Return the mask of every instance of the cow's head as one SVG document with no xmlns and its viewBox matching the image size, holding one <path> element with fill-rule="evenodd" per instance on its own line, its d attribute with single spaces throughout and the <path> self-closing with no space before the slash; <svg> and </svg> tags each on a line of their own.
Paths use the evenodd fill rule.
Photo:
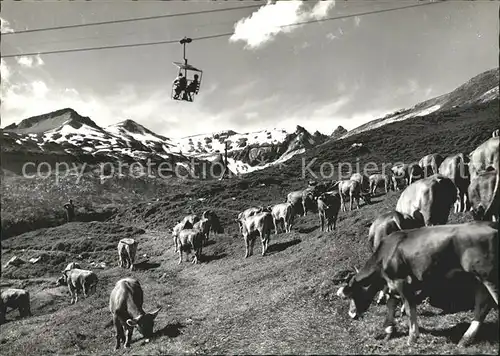
<svg viewBox="0 0 500 356">
<path fill-rule="evenodd" d="M 131 327 L 136 327 L 137 329 L 143 336 L 146 340 L 144 341 L 148 342 L 153 335 L 154 324 L 154 320 L 157 316 L 162 307 L 151 313 L 146 313 L 135 318 L 131 319 L 127 319 L 126 323 Z"/>
<path fill-rule="evenodd" d="M 348 314 L 352 319 L 356 319 L 361 316 L 369 307 L 375 295 L 381 288 L 377 283 L 373 283 L 367 284 L 365 280 L 360 281 L 356 280 L 356 275 L 352 277 L 347 285 L 340 288 L 337 292 L 337 296 L 350 300 L 350 302 Z"/>
</svg>

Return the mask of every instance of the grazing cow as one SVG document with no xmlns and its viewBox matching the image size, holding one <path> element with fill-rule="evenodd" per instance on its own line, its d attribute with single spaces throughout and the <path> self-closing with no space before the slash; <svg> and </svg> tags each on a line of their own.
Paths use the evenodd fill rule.
<svg viewBox="0 0 500 356">
<path fill-rule="evenodd" d="M 302 202 L 303 190 L 298 190 L 300 191 L 296 191 L 290 192 L 287 196 L 287 201 L 285 202 L 292 204 L 295 213 L 300 215 L 305 216 L 305 211 Z"/>
<path fill-rule="evenodd" d="M 392 211 L 379 215 L 370 226 L 368 237 L 370 247 L 373 253 L 377 249 L 382 240 L 393 232 L 398 231 L 412 229 L 424 226 L 424 224 L 419 220 L 417 220 L 407 214 L 403 214 L 396 211 Z M 387 287 L 386 285 L 377 298 L 377 304 L 380 304 L 385 296 L 387 296 Z"/>
<path fill-rule="evenodd" d="M 407 214 L 414 218 L 423 222 L 426 226 L 433 225 L 439 225 L 447 223 L 450 211 L 457 197 L 457 190 L 454 184 L 450 179 L 440 175 L 435 175 L 419 180 L 409 185 L 402 193 L 398 200 L 395 210 L 403 214 Z"/>
<path fill-rule="evenodd" d="M 368 181 L 369 179 L 369 190 L 371 195 L 375 194 L 377 188 L 383 186 L 385 190 L 385 193 L 388 193 L 391 184 L 391 180 L 389 176 L 384 174 L 374 174 L 370 176 L 369 175 Z"/>
<path fill-rule="evenodd" d="M 400 164 L 392 167 L 391 168 L 392 173 L 391 178 L 394 190 L 401 190 L 402 185 L 403 187 L 403 182 L 407 184 L 407 179 L 406 181 L 408 165 L 406 164 Z"/>
<path fill-rule="evenodd" d="M 475 178 L 479 173 L 479 172 L 488 170 L 490 167 L 497 170 L 498 164 L 499 166 L 500 137 L 492 137 L 485 142 L 478 146 L 474 151 L 470 153 L 469 157 L 470 159 L 469 168 L 471 180 Z"/>
<path fill-rule="evenodd" d="M 23 289 L 14 289 L 10 288 L 1 292 L 0 303 L 0 322 L 4 323 L 7 308 L 15 309 L 19 310 L 20 317 L 32 316 L 30 308 L 30 295 L 28 291 Z"/>
<path fill-rule="evenodd" d="M 370 183 L 369 179 L 366 175 L 359 173 L 355 173 L 351 176 L 350 180 L 354 180 L 359 182 L 361 187 L 361 191 L 365 193 L 369 193 L 370 191 Z"/>
<path fill-rule="evenodd" d="M 324 227 L 325 219 L 327 224 L 326 231 L 332 231 L 336 229 L 336 223 L 338 215 L 341 205 L 341 199 L 339 195 L 332 192 L 331 194 L 328 193 L 324 193 L 319 196 L 317 201 L 318 207 L 318 213 L 320 221 L 321 227 L 321 231 L 324 232 Z"/>
<path fill-rule="evenodd" d="M 357 209 L 359 209 L 359 200 L 361 196 L 367 205 L 370 203 L 369 194 L 362 194 L 361 189 L 361 185 L 358 181 L 354 180 L 343 180 L 339 182 L 338 189 L 341 201 L 342 211 L 346 211 L 345 201 L 349 196 L 350 206 L 349 210 L 352 211 L 352 204 L 354 199 L 357 204 Z"/>
<path fill-rule="evenodd" d="M 70 262 L 62 272 L 62 276 L 57 279 L 56 284 L 58 286 L 67 285 L 66 275 L 63 273 L 66 271 L 68 271 L 75 268 L 80 269 L 81 269 L 81 265 L 76 262 Z"/>
<path fill-rule="evenodd" d="M 211 231 L 217 234 L 222 233 L 224 233 L 224 229 L 217 214 L 215 212 L 211 211 L 204 211 L 202 215 L 202 219 L 204 218 L 208 220 L 209 222 L 209 228 L 207 232 L 206 233 L 206 241 L 208 241 L 210 232 Z"/>
<path fill-rule="evenodd" d="M 466 211 L 466 202 L 468 205 L 467 190 L 470 183 L 469 168 L 468 163 L 470 159 L 462 153 L 461 153 L 445 158 L 439 167 L 439 174 L 440 174 L 452 180 L 457 189 L 458 196 L 455 205 L 455 212 L 459 212 Z"/>
<path fill-rule="evenodd" d="M 262 245 L 262 256 L 264 256 L 267 250 L 270 239 L 271 230 L 273 226 L 273 217 L 271 213 L 267 212 L 262 212 L 255 215 L 251 216 L 246 219 L 237 220 L 238 223 L 245 242 L 246 251 L 245 258 L 246 258 L 253 254 L 253 250 L 255 242 L 257 235 L 260 236 Z"/>
<path fill-rule="evenodd" d="M 438 174 L 438 170 L 443 161 L 443 157 L 439 154 L 436 153 L 427 155 L 420 159 L 418 163 L 421 168 L 422 168 L 424 175 L 424 177 L 428 177 L 434 174 Z"/>
<path fill-rule="evenodd" d="M 116 343 L 115 350 L 119 349 L 122 341 L 124 342 L 124 347 L 129 348 L 135 326 L 145 339 L 146 343 L 153 335 L 154 321 L 162 307 L 151 313 L 147 313 L 142 309 L 144 296 L 141 286 L 138 280 L 130 277 L 119 280 L 116 284 L 110 295 L 110 300 L 109 307 L 112 314 L 113 322 L 116 329 Z"/>
<path fill-rule="evenodd" d="M 134 266 L 135 258 L 137 250 L 138 243 L 134 239 L 130 238 L 124 238 L 119 241 L 118 246 L 119 263 L 120 267 L 125 268 L 130 268 L 130 270 L 134 270 Z"/>
<path fill-rule="evenodd" d="M 197 264 L 201 258 L 203 243 L 205 237 L 205 233 L 199 228 L 194 228 L 192 229 L 185 229 L 180 231 L 178 239 L 179 247 L 178 251 L 179 253 L 179 264 L 183 263 L 182 262 L 182 252 L 185 252 L 188 256 L 191 252 L 195 253 L 191 263 Z"/>
<path fill-rule="evenodd" d="M 186 220 L 187 221 L 182 221 L 176 224 L 174 228 L 173 227 L 172 235 L 174 242 L 175 249 L 174 252 L 177 253 L 178 251 L 178 240 L 180 232 L 185 229 L 192 229 L 194 225 L 190 222 Z"/>
<path fill-rule="evenodd" d="M 468 189 L 468 193 L 472 208 L 472 213 L 475 220 L 488 220 L 499 221 L 499 213 L 498 184 L 499 178 L 496 171 L 485 171 L 476 176 L 472 181 Z"/>
<path fill-rule="evenodd" d="M 395 232 L 385 238 L 360 271 L 347 284 L 338 290 L 337 295 L 351 300 L 349 311 L 350 318 L 356 318 L 367 310 L 373 297 L 383 284 L 387 282 L 391 295 L 387 304 L 388 312 L 384 325 L 388 338 L 393 333 L 395 305 L 396 301 L 394 294 L 399 295 L 404 302 L 410 321 L 409 344 L 416 340 L 419 334 L 416 307 L 418 301 L 435 289 L 452 274 L 460 276 L 464 280 L 476 280 L 481 283 L 474 283 L 475 293 L 475 305 L 474 320 L 459 342 L 460 347 L 472 342 L 479 328 L 492 306 L 490 298 L 498 305 L 498 224 L 491 222 L 471 222 L 463 224 L 435 226 Z M 448 298 L 457 298 L 461 296 L 448 294 Z M 420 291 L 420 297 L 416 294 Z"/>
<path fill-rule="evenodd" d="M 294 218 L 294 214 L 293 207 L 291 203 L 279 203 L 281 204 L 274 205 L 271 211 L 273 218 L 274 226 L 275 230 L 275 234 L 278 234 L 279 225 L 283 224 L 283 228 L 285 232 L 290 233 L 292 226 Z"/>
<path fill-rule="evenodd" d="M 97 275 L 92 271 L 75 268 L 64 272 L 66 279 L 69 291 L 71 295 L 71 304 L 77 303 L 78 299 L 78 293 L 82 291 L 85 298 L 92 293 L 94 293 L 96 289 L 98 281 Z"/>
</svg>

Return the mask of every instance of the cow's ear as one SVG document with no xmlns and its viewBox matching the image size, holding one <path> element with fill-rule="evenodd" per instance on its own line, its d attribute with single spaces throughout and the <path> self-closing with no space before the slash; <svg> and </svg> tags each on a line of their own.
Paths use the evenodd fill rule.
<svg viewBox="0 0 500 356">
<path fill-rule="evenodd" d="M 137 321 L 136 321 L 133 319 L 127 319 L 126 324 L 132 327 L 138 326 L 137 325 Z"/>
</svg>

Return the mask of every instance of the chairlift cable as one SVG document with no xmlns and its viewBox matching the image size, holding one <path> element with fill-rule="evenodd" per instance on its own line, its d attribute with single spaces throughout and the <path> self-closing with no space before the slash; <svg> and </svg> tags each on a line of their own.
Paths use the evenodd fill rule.
<svg viewBox="0 0 500 356">
<path fill-rule="evenodd" d="M 110 49 L 125 48 L 147 46 L 179 43 L 178 39 L 174 40 L 168 40 L 151 42 L 128 44 L 114 45 L 110 46 L 92 47 L 68 49 L 57 50 L 37 52 L 31 52 L 12 54 L 2 55 L 2 58 L 9 58 L 23 56 L 33 56 L 53 54 L 69 53 Z M 278 26 L 276 27 L 288 27 L 328 21 L 353 17 L 399 10 L 423 6 L 443 3 L 448 0 L 440 0 L 436 1 L 423 3 L 387 9 L 376 10 L 351 14 L 332 17 L 317 20 L 313 20 Z M 232 36 L 235 32 L 227 32 L 218 34 L 196 37 L 192 37 L 193 41 L 205 40 L 223 37 Z"/>
</svg>

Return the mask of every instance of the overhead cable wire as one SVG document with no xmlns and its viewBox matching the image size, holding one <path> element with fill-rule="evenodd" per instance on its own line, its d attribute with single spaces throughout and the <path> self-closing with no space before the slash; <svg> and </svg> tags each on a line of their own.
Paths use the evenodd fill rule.
<svg viewBox="0 0 500 356">
<path fill-rule="evenodd" d="M 262 4 L 258 5 L 250 5 L 244 6 L 219 9 L 205 10 L 190 12 L 179 13 L 159 15 L 145 17 L 124 19 L 81 24 L 66 25 L 60 26 L 41 28 L 22 30 L 11 32 L 0 33 L 5 36 L 10 35 L 29 33 L 44 31 L 48 31 L 65 29 L 94 26 L 110 24 L 131 22 L 138 21 L 157 19 L 185 16 L 202 14 L 219 12 L 237 10 L 243 9 L 254 8 L 262 6 Z"/>
<path fill-rule="evenodd" d="M 33 56 L 53 54 L 68 53 L 103 50 L 108 49 L 127 48 L 134 47 L 149 46 L 167 44 L 179 43 L 179 39 L 171 40 L 167 40 L 151 42 L 127 44 L 116 45 L 96 47 L 92 47 L 68 49 L 34 52 L 12 54 L 2 55 L 2 58 L 9 58 L 23 56 Z M 335 20 L 353 17 L 380 13 L 394 11 L 423 6 L 443 3 L 447 0 L 441 0 L 437 2 L 430 2 L 411 5 L 387 9 L 383 9 L 338 16 L 299 22 L 278 26 L 276 27 L 288 27 Z M 235 35 L 235 32 L 227 32 L 218 34 L 196 37 L 192 37 L 193 42 L 194 41 L 211 39 Z"/>
</svg>

